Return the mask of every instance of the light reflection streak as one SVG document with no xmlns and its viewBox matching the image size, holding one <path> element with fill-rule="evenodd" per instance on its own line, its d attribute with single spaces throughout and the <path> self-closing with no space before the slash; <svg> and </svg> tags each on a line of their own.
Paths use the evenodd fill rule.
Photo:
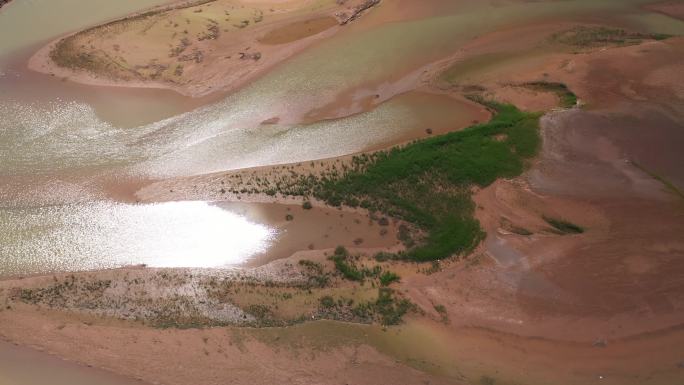
<svg viewBox="0 0 684 385">
<path fill-rule="evenodd" d="M 153 267 L 220 267 L 242 263 L 251 256 L 266 250 L 277 233 L 274 229 L 264 225 L 250 222 L 244 217 L 204 202 L 173 202 L 144 205 L 122 204 L 109 202 L 46 207 L 31 209 L 5 209 L 0 212 L 0 232 L 2 239 L 0 246 L 0 275 L 110 268 L 136 264 L 146 264 Z"/>
</svg>

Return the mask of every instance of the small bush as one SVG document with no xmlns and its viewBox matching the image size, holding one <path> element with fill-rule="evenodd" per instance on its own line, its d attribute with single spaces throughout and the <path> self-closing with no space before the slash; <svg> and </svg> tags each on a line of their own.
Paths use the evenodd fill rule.
<svg viewBox="0 0 684 385">
<path fill-rule="evenodd" d="M 382 286 L 388 286 L 391 284 L 400 280 L 400 276 L 393 272 L 387 271 L 386 271 L 380 275 L 379 279 Z"/>
<path fill-rule="evenodd" d="M 409 301 L 405 299 L 397 300 L 394 295 L 394 290 L 387 288 L 380 288 L 378 291 L 378 297 L 374 305 L 375 311 L 379 314 L 381 323 L 384 325 L 396 325 L 400 323 L 407 312 L 413 308 L 413 304 Z"/>
<path fill-rule="evenodd" d="M 311 210 L 313 207 L 310 201 L 305 201 L 302 206 L 303 209 L 306 210 Z"/>
<path fill-rule="evenodd" d="M 320 305 L 324 308 L 328 309 L 333 307 L 335 306 L 335 302 L 333 298 L 330 296 L 325 296 L 320 298 Z"/>
<path fill-rule="evenodd" d="M 351 263 L 347 260 L 348 256 L 347 250 L 343 247 L 338 247 L 335 252 L 335 253 L 331 258 L 335 265 L 336 270 L 341 273 L 344 278 L 353 281 L 362 281 L 365 275 L 360 271 Z"/>
<path fill-rule="evenodd" d="M 334 254 L 335 256 L 339 256 L 344 257 L 346 258 L 349 254 L 347 250 L 344 246 L 339 246 L 335 249 Z"/>
</svg>

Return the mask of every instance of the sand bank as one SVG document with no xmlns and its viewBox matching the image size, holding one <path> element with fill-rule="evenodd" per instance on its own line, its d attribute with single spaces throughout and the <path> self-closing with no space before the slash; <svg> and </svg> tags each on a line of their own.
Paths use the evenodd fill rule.
<svg viewBox="0 0 684 385">
<path fill-rule="evenodd" d="M 84 84 L 114 86 L 158 88 L 168 88 L 189 96 L 197 97 L 218 91 L 227 92 L 236 89 L 317 41 L 331 36 L 340 31 L 350 18 L 358 18 L 379 3 L 358 0 L 341 2 L 326 1 L 321 4 L 310 0 L 266 1 L 212 0 L 214 1 L 180 2 L 174 5 L 161 7 L 88 29 L 62 38 L 49 44 L 34 55 L 29 62 L 30 69 Z"/>
</svg>

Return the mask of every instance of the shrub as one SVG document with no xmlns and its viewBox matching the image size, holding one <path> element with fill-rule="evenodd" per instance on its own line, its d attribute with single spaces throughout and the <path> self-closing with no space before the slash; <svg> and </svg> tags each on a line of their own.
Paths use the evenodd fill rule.
<svg viewBox="0 0 684 385">
<path fill-rule="evenodd" d="M 321 306 L 328 309 L 333 307 L 335 306 L 335 302 L 333 298 L 330 296 L 325 296 L 320 298 L 320 302 Z"/>
<path fill-rule="evenodd" d="M 384 325 L 395 325 L 399 324 L 406 313 L 413 308 L 413 304 L 409 301 L 405 299 L 397 300 L 394 295 L 394 290 L 387 288 L 380 288 L 378 291 L 378 297 L 374 305 L 375 311 L 379 314 L 381 323 Z"/>
<path fill-rule="evenodd" d="M 335 250 L 335 254 L 331 258 L 335 265 L 336 270 L 346 279 L 354 281 L 362 281 L 364 277 L 364 274 L 356 268 L 353 264 L 348 261 L 348 257 L 349 255 L 347 251 L 344 247 L 340 246 Z"/>
<path fill-rule="evenodd" d="M 382 286 L 388 286 L 391 284 L 400 280 L 400 276 L 393 272 L 387 271 L 386 271 L 380 275 L 379 279 Z"/>
</svg>

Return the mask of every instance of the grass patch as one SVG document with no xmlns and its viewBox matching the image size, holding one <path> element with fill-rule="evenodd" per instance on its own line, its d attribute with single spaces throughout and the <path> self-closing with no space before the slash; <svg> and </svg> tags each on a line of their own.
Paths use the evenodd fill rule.
<svg viewBox="0 0 684 385">
<path fill-rule="evenodd" d="M 330 296 L 325 296 L 321 298 L 320 299 L 320 305 L 325 308 L 333 308 L 336 304 L 334 299 Z"/>
<path fill-rule="evenodd" d="M 578 100 L 577 96 L 564 84 L 562 83 L 539 81 L 537 82 L 533 82 L 525 83 L 524 86 L 531 89 L 546 92 L 550 92 L 555 93 L 558 97 L 560 101 L 560 106 L 564 108 L 571 108 L 577 105 Z"/>
<path fill-rule="evenodd" d="M 334 255 L 330 258 L 334 263 L 336 269 L 345 279 L 353 281 L 363 281 L 364 277 L 364 273 L 356 267 L 353 263 L 349 261 L 349 254 L 347 250 L 343 247 L 338 247 L 335 251 Z"/>
<path fill-rule="evenodd" d="M 556 230 L 563 234 L 580 234 L 585 232 L 585 229 L 580 226 L 564 220 L 560 219 L 543 216 L 543 219 Z"/>
<path fill-rule="evenodd" d="M 405 299 L 397 299 L 394 294 L 394 290 L 387 288 L 380 288 L 378 291 L 378 297 L 375 303 L 375 310 L 379 313 L 381 322 L 384 325 L 395 325 L 399 324 L 406 313 L 413 308 L 413 304 L 409 301 Z"/>
<path fill-rule="evenodd" d="M 639 44 L 644 40 L 663 40 L 671 37 L 671 35 L 663 34 L 656 34 L 633 32 L 629 32 L 623 29 L 606 27 L 595 27 L 582 26 L 554 34 L 552 39 L 563 44 L 578 47 L 593 47 L 607 45 L 630 45 Z"/>
<path fill-rule="evenodd" d="M 393 272 L 387 271 L 386 271 L 380 275 L 379 279 L 382 286 L 388 286 L 395 282 L 401 281 L 400 280 L 400 276 Z"/>
<path fill-rule="evenodd" d="M 408 300 L 401 297 L 399 293 L 390 288 L 382 287 L 377 290 L 377 298 L 370 300 L 356 303 L 353 299 L 340 297 L 337 300 L 331 296 L 324 296 L 319 299 L 319 317 L 326 319 L 332 319 L 350 322 L 378 323 L 384 326 L 397 325 L 403 321 L 403 317 L 410 311 L 415 309 L 415 305 Z"/>
<path fill-rule="evenodd" d="M 327 286 L 330 281 L 328 273 L 325 272 L 323 266 L 319 263 L 308 260 L 300 260 L 298 264 L 304 268 L 304 272 L 308 279 L 306 287 L 315 287 L 322 288 Z"/>
</svg>

